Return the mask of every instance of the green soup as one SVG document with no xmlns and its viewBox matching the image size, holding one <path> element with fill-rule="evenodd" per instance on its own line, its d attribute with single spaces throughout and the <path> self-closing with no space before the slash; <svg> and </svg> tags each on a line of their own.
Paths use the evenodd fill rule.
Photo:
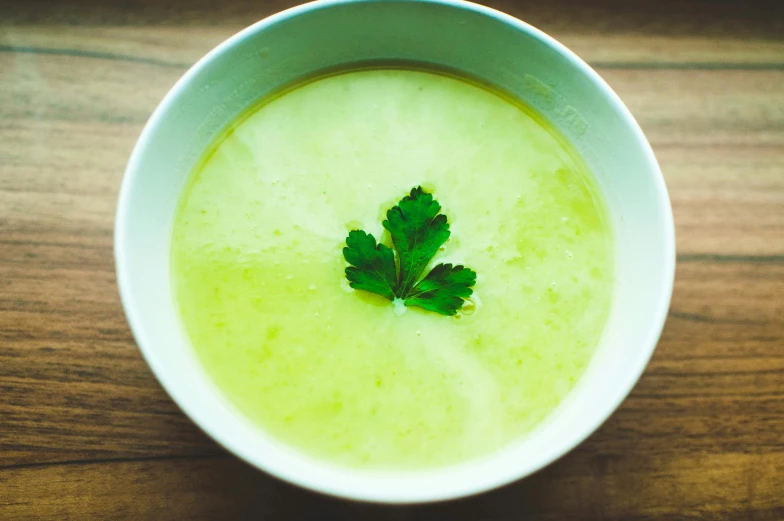
<svg viewBox="0 0 784 521">
<path fill-rule="evenodd" d="M 176 214 L 172 244 L 174 290 L 184 325 L 205 371 L 236 408 L 270 435 L 306 453 L 342 465 L 392 469 L 417 469 L 454 463 L 486 454 L 524 436 L 558 406 L 584 371 L 600 339 L 610 306 L 614 267 L 612 232 L 596 182 L 577 153 L 557 131 L 529 108 L 469 82 L 439 74 L 412 70 L 378 69 L 343 73 L 311 81 L 251 109 L 215 142 L 191 177 Z M 436 260 L 466 264 L 478 273 L 471 308 L 451 317 L 413 308 L 398 316 L 389 300 L 348 287 L 342 250 L 349 230 L 359 228 L 382 238 L 384 213 L 416 185 L 432 192 L 450 221 L 452 235 Z"/>
</svg>

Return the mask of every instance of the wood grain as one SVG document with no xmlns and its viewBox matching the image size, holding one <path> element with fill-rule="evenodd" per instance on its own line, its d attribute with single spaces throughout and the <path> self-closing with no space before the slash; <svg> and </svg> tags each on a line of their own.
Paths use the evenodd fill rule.
<svg viewBox="0 0 784 521">
<path fill-rule="evenodd" d="M 784 3 L 713 1 L 497 1 L 490 4 L 525 19 L 560 39 L 597 68 L 632 110 L 652 143 L 663 168 L 675 211 L 679 258 L 672 309 L 661 342 L 643 378 L 616 414 L 580 447 L 535 476 L 483 496 L 440 505 L 394 508 L 348 503 L 302 491 L 252 469 L 222 451 L 183 416 L 159 386 L 138 353 L 123 316 L 115 286 L 112 252 L 112 220 L 123 167 L 145 120 L 160 99 L 186 68 L 214 45 L 259 18 L 291 5 L 284 1 L 137 0 L 128 2 L 5 0 L 0 7 L 0 520 L 95 519 L 490 520 L 783 520 L 784 511 Z"/>
</svg>

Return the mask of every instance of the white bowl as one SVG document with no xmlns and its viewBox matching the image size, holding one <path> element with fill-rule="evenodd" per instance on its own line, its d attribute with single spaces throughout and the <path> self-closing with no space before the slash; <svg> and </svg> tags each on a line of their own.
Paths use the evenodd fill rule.
<svg viewBox="0 0 784 521">
<path fill-rule="evenodd" d="M 131 157 L 122 186 L 116 220 L 115 250 L 118 282 L 127 317 L 141 351 L 160 382 L 185 413 L 220 444 L 244 460 L 280 478 L 317 491 L 358 500 L 399 503 L 442 500 L 481 492 L 527 476 L 565 454 L 599 427 L 628 394 L 646 366 L 663 328 L 671 296 L 675 259 L 673 219 L 666 189 L 653 152 L 630 112 L 597 73 L 566 48 L 537 29 L 500 12 L 466 2 L 329 0 L 306 4 L 272 16 L 240 32 L 209 53 L 182 77 L 155 111 L 141 135 Z M 335 467 L 304 455 L 274 439 L 242 417 L 221 394 L 199 364 L 176 312 L 170 280 L 170 239 L 176 201 L 196 160 L 222 128 L 260 97 L 320 70 L 379 60 L 413 60 L 459 70 L 515 94 L 540 111 L 573 142 L 595 174 L 609 206 L 616 236 L 616 282 L 611 313 L 601 343 L 585 374 L 557 410 L 530 435 L 487 457 L 450 467 L 418 472 L 381 473 Z"/>
</svg>

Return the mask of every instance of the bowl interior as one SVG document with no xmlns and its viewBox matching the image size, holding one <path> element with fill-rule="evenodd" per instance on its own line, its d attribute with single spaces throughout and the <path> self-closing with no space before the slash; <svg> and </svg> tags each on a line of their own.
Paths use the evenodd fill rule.
<svg viewBox="0 0 784 521">
<path fill-rule="evenodd" d="M 325 1 L 294 8 L 252 26 L 215 49 L 186 74 L 156 110 L 134 150 L 121 191 L 116 230 L 117 274 L 124 306 L 140 348 L 159 380 L 183 410 L 217 441 L 247 461 L 282 478 L 320 491 L 363 500 L 410 502 L 444 499 L 479 492 L 527 475 L 559 457 L 596 429 L 626 396 L 644 368 L 658 339 L 670 299 L 674 264 L 674 242 L 671 210 L 658 166 L 646 140 L 622 103 L 594 72 L 562 46 L 535 29 L 495 11 L 468 3 L 387 1 Z M 489 457 L 445 469 L 407 473 L 376 473 L 338 468 L 308 458 L 274 440 L 249 423 L 227 403 L 199 365 L 175 311 L 170 283 L 169 241 L 176 201 L 192 168 L 210 142 L 232 119 L 261 97 L 319 71 L 365 62 L 407 60 L 450 68 L 488 82 L 523 99 L 547 117 L 572 141 L 593 171 L 606 198 L 616 234 L 617 275 L 612 309 L 602 342 L 586 373 L 555 413 L 527 438 Z"/>
</svg>

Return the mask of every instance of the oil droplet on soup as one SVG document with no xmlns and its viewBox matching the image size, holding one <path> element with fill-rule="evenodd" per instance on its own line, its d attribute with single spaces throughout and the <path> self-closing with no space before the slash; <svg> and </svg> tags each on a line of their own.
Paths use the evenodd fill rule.
<svg viewBox="0 0 784 521">
<path fill-rule="evenodd" d="M 398 69 L 377 69 L 342 73 L 306 83 L 251 109 L 217 140 L 194 171 L 177 210 L 172 243 L 174 291 L 187 333 L 204 368 L 235 407 L 269 434 L 306 453 L 341 465 L 414 469 L 446 465 L 487 454 L 526 435 L 556 408 L 582 375 L 600 339 L 610 305 L 613 277 L 612 235 L 603 201 L 590 172 L 570 144 L 531 109 L 469 82 L 432 72 Z M 380 238 L 384 212 L 418 184 L 432 191 L 450 220 L 452 235 L 437 261 L 465 263 L 479 274 L 469 308 L 457 319 L 413 308 L 398 316 L 389 300 L 347 287 L 342 252 L 348 228 L 360 228 Z"/>
</svg>

